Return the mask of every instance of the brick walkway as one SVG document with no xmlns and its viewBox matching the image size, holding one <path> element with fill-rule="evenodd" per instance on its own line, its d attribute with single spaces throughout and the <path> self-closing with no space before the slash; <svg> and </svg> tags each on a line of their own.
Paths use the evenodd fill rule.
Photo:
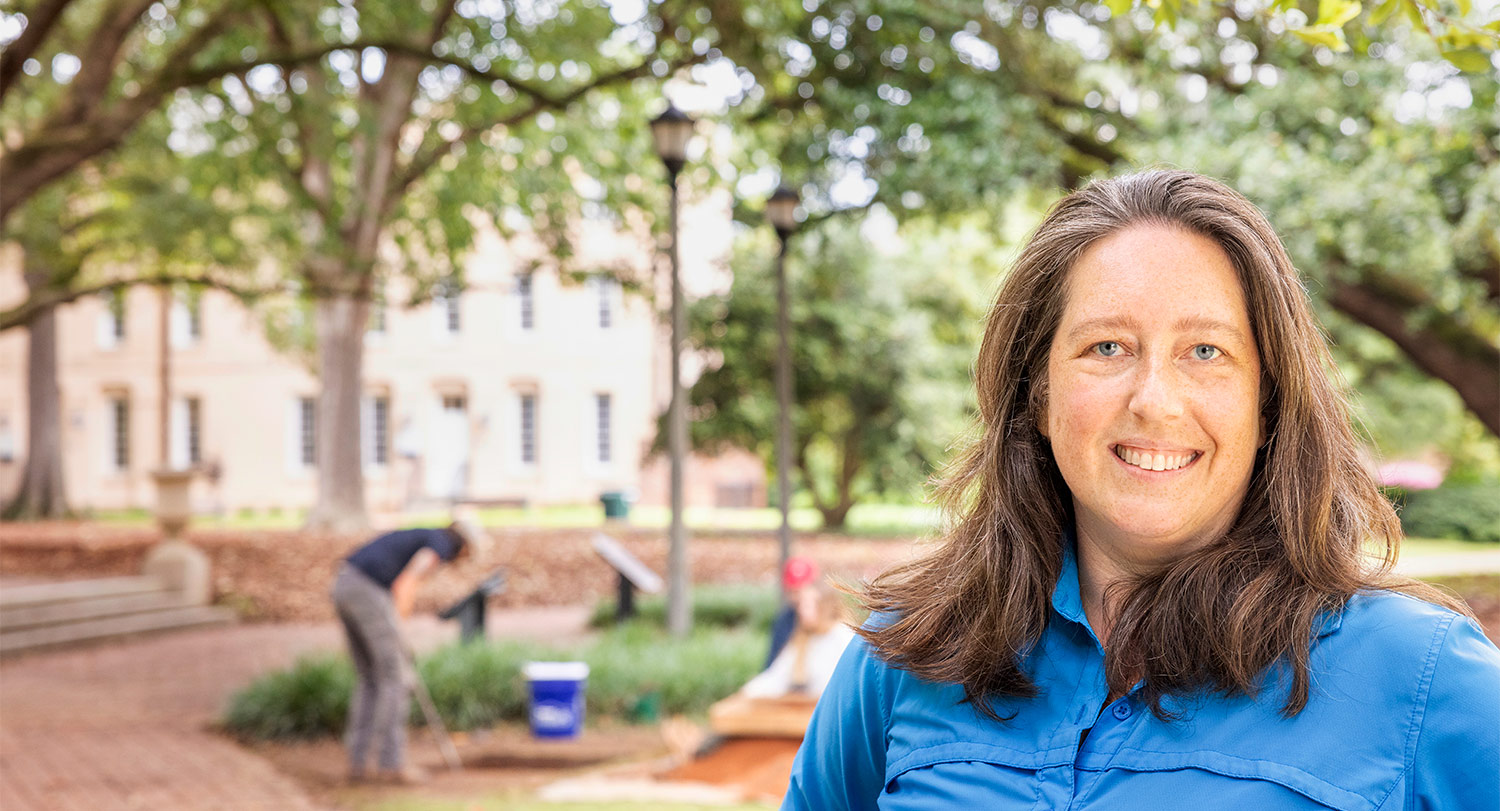
<svg viewBox="0 0 1500 811">
<path fill-rule="evenodd" d="M 262 672 L 287 666 L 305 652 L 342 648 L 342 638 L 335 624 L 309 625 L 252 625 L 184 632 L 72 650 L 28 655 L 0 664 L 0 808 L 10 811 L 133 809 L 286 809 L 292 811 L 321 808 L 296 784 L 259 757 L 210 730 L 231 694 Z M 504 611 L 491 616 L 491 634 L 534 639 L 577 634 L 586 618 L 583 608 Z M 409 629 L 418 648 L 428 648 L 455 636 L 454 626 L 428 618 L 415 619 Z"/>
</svg>

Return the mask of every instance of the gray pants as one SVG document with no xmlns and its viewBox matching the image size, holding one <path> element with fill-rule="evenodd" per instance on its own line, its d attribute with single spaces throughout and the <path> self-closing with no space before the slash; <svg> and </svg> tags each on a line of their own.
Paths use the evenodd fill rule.
<svg viewBox="0 0 1500 811">
<path fill-rule="evenodd" d="M 357 677 L 349 712 L 345 739 L 351 773 L 365 773 L 372 738 L 378 742 L 378 769 L 399 771 L 404 765 L 406 732 L 412 677 L 397 624 L 397 618 L 389 591 L 349 564 L 344 563 L 335 579 L 332 591 L 333 601 L 345 630 Z"/>
</svg>

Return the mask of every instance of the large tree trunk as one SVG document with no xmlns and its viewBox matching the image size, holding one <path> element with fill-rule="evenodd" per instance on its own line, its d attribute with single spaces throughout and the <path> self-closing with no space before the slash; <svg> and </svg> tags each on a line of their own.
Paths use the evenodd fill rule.
<svg viewBox="0 0 1500 811">
<path fill-rule="evenodd" d="M 1336 283 L 1329 290 L 1328 301 L 1336 309 L 1383 334 L 1400 347 L 1420 369 L 1452 386 L 1466 405 L 1493 434 L 1500 435 L 1500 350 L 1445 318 L 1436 318 L 1421 326 L 1415 325 L 1409 316 L 1423 304 L 1406 292 L 1393 287 L 1367 283 L 1362 284 Z"/>
<path fill-rule="evenodd" d="M 317 300 L 316 321 L 320 384 L 315 435 L 318 489 L 317 502 L 308 519 L 309 528 L 340 532 L 358 531 L 368 526 L 361 459 L 360 432 L 360 400 L 362 383 L 363 341 L 370 305 L 366 299 L 344 293 Z"/>
<path fill-rule="evenodd" d="M 55 305 L 37 310 L 29 322 L 27 368 L 28 434 L 26 459 L 20 486 L 15 496 L 3 510 L 3 517 L 9 520 L 60 518 L 70 513 L 66 498 L 63 470 L 60 394 L 58 381 L 56 311 Z M 46 274 L 33 271 L 24 274 L 29 288 L 39 287 Z"/>
</svg>

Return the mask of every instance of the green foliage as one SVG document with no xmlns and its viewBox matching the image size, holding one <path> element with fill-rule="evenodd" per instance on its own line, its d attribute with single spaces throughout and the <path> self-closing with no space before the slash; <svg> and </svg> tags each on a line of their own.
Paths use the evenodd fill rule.
<svg viewBox="0 0 1500 811">
<path fill-rule="evenodd" d="M 1404 532 L 1409 535 L 1418 537 L 1451 538 L 1484 543 L 1500 543 L 1500 479 L 1466 484 L 1447 484 L 1432 490 L 1409 492 L 1405 498 L 1405 505 L 1400 514 Z"/>
<path fill-rule="evenodd" d="M 591 666 L 586 695 L 588 717 L 634 720 L 643 699 L 653 699 L 665 713 L 702 714 L 714 702 L 733 692 L 759 670 L 768 645 L 766 632 L 744 628 L 700 628 L 687 638 L 677 638 L 645 622 L 634 622 L 602 633 L 597 639 L 572 649 L 510 642 L 449 645 L 419 660 L 418 668 L 446 725 L 455 730 L 473 729 L 501 722 L 526 722 L 530 698 L 521 672 L 526 661 L 582 660 Z M 352 665 L 346 657 L 325 655 L 301 659 L 290 669 L 263 676 L 233 696 L 222 723 L 228 732 L 245 739 L 305 739 L 342 733 L 354 682 Z M 410 723 L 423 720 L 414 705 Z"/>
<path fill-rule="evenodd" d="M 343 728 L 354 683 L 353 670 L 347 658 L 325 655 L 301 658 L 291 669 L 263 676 L 233 696 L 223 720 L 224 727 L 233 734 L 244 739 L 272 740 L 307 739 L 335 733 Z"/>
<path fill-rule="evenodd" d="M 742 628 L 732 630 L 698 629 L 686 638 L 671 637 L 663 630 L 641 623 L 632 623 L 607 634 L 599 643 L 583 650 L 581 658 L 589 664 L 588 709 L 598 717 L 632 718 L 642 699 L 653 693 L 658 694 L 662 713 L 702 715 L 712 703 L 731 694 L 761 669 L 769 642 L 765 634 Z"/>
<path fill-rule="evenodd" d="M 999 272 L 993 234 L 978 219 L 941 226 L 918 222 L 892 237 L 890 220 L 833 218 L 794 237 L 787 262 L 793 402 L 793 466 L 828 527 L 840 527 L 853 503 L 874 494 L 891 493 L 911 498 L 944 457 L 949 443 L 964 429 L 971 411 L 968 369 L 977 340 L 987 289 Z M 695 447 L 738 446 L 759 454 L 770 469 L 774 463 L 777 411 L 774 387 L 777 340 L 773 249 L 761 234 L 744 236 L 736 245 L 733 285 L 727 294 L 700 299 L 689 308 L 689 341 L 721 359 L 695 382 L 689 399 L 697 414 L 691 430 Z"/>
<path fill-rule="evenodd" d="M 735 585 L 699 586 L 693 590 L 693 617 L 695 626 L 706 628 L 736 628 L 745 627 L 760 632 L 768 632 L 780 605 L 780 596 L 775 588 L 744 584 Z M 632 622 L 663 630 L 666 626 L 666 600 L 664 595 L 638 598 L 636 604 L 637 613 Z M 612 598 L 597 602 L 589 621 L 591 628 L 609 628 L 615 625 L 616 602 Z"/>
</svg>

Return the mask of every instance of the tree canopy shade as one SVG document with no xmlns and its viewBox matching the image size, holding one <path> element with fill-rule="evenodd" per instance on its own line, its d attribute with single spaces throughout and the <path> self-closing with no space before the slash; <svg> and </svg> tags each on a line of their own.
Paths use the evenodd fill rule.
<svg viewBox="0 0 1500 811">
<path fill-rule="evenodd" d="M 909 224 L 903 240 L 892 237 L 889 217 L 874 220 L 833 218 L 792 238 L 787 259 L 794 385 L 792 464 L 826 527 L 839 528 L 856 502 L 881 493 L 909 499 L 946 456 L 947 444 L 963 431 L 972 412 L 969 368 L 989 289 L 1001 268 L 992 232 L 977 218 L 940 225 L 930 222 Z M 690 404 L 696 415 L 690 430 L 694 447 L 711 450 L 726 445 L 751 449 L 772 467 L 777 416 L 773 369 L 777 336 L 773 248 L 764 228 L 739 239 L 733 258 L 734 280 L 728 293 L 696 300 L 689 312 L 689 344 L 715 359 L 690 389 Z"/>
<path fill-rule="evenodd" d="M 813 217 L 880 203 L 898 216 L 999 208 L 1003 201 L 1026 190 L 1074 186 L 1094 173 L 1165 162 L 1223 177 L 1268 210 L 1313 286 L 1314 297 L 1394 341 L 1423 371 L 1450 384 L 1491 433 L 1500 432 L 1500 257 L 1497 176 L 1500 130 L 1495 102 L 1497 70 L 1465 73 L 1453 64 L 1451 43 L 1427 30 L 1376 28 L 1367 15 L 1342 22 L 1348 49 L 1339 54 L 1320 39 L 1278 35 L 1288 24 L 1225 6 L 1177 7 L 1167 28 L 1154 28 L 1144 9 L 1117 15 L 1090 3 L 1032 8 L 996 2 L 957 11 L 938 4 L 901 12 L 850 2 L 827 2 L 805 17 L 783 56 L 790 79 L 753 89 L 738 110 L 749 133 L 737 164 L 743 177 L 778 161 L 787 177 L 808 179 L 802 194 Z"/>
</svg>

